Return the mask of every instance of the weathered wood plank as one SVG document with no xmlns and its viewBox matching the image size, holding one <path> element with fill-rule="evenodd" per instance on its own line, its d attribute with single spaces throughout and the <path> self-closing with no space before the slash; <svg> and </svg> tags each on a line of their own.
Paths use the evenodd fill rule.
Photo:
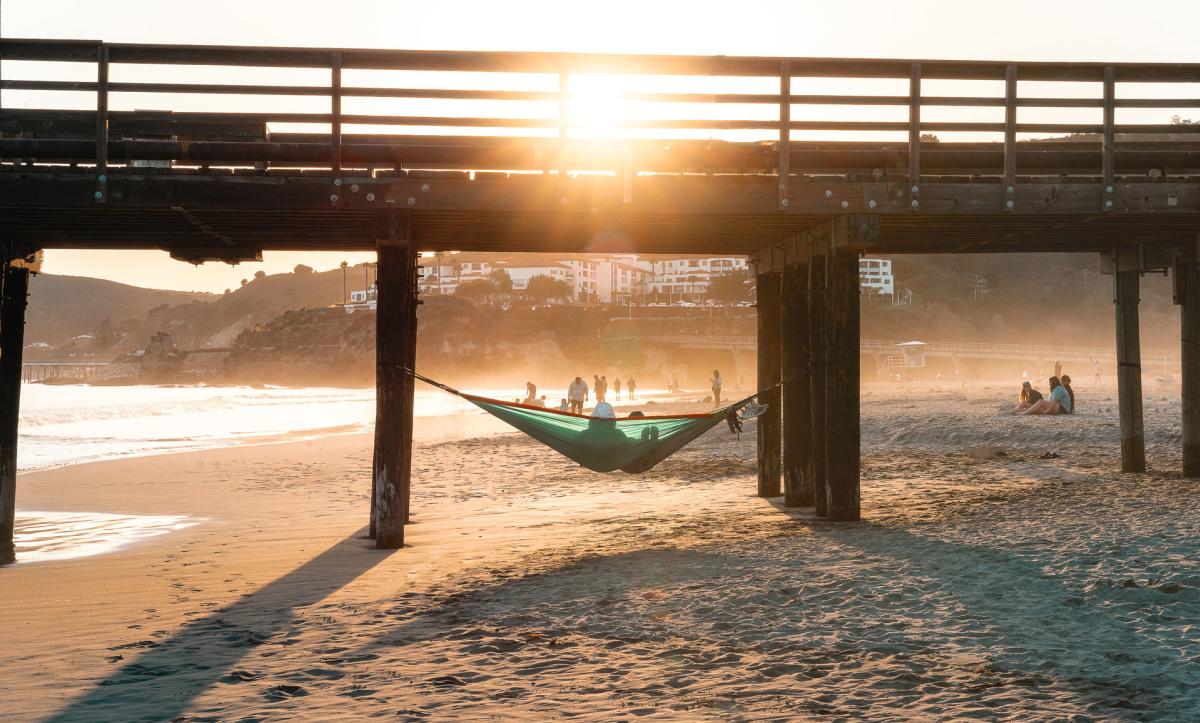
<svg viewBox="0 0 1200 723">
<path fill-rule="evenodd" d="M 809 372 L 811 433 L 810 450 L 807 456 L 806 475 L 813 480 L 815 512 L 819 516 L 828 516 L 828 473 L 826 444 L 827 432 L 826 406 L 827 402 L 826 370 L 830 355 L 828 344 L 828 302 L 827 269 L 829 240 L 827 236 L 822 239 L 820 244 L 813 243 L 809 261 L 808 307 L 809 313 L 809 346 L 811 358 L 811 368 Z"/>
<path fill-rule="evenodd" d="M 1139 298 L 1139 271 L 1118 271 L 1113 275 L 1115 296 L 1118 398 L 1122 462 L 1122 472 L 1142 472 L 1146 471 L 1141 369 L 1139 318 L 1138 312 Z"/>
<path fill-rule="evenodd" d="M 829 355 L 826 378 L 827 392 L 827 472 L 828 516 L 830 520 L 851 521 L 860 519 L 860 420 L 859 413 L 860 355 L 859 265 L 857 253 L 838 252 L 829 255 Z"/>
<path fill-rule="evenodd" d="M 376 371 L 377 402 L 372 484 L 374 505 L 372 517 L 377 549 L 396 549 L 404 546 L 405 523 L 409 515 L 412 444 L 413 377 L 407 369 L 414 361 L 417 304 L 415 279 L 416 251 L 411 236 L 408 214 L 404 212 L 385 213 L 379 217 L 378 246 L 377 364 Z"/>
<path fill-rule="evenodd" d="M 1183 475 L 1187 477 L 1200 477 L 1200 267 L 1193 247 L 1187 257 L 1175 265 L 1177 300 L 1181 307 L 1182 456 Z"/>
<path fill-rule="evenodd" d="M 766 390 L 758 396 L 759 403 L 767 405 L 769 409 L 757 418 L 758 497 L 774 497 L 780 495 L 781 455 L 781 397 L 779 384 L 781 371 L 780 346 L 780 298 L 782 274 L 776 270 L 757 274 L 758 374 L 757 387 Z"/>
<path fill-rule="evenodd" d="M 29 272 L 25 269 L 11 268 L 11 256 L 6 248 L 0 251 L 0 262 L 3 266 L 0 294 L 0 565 L 15 563 L 14 533 L 15 529 L 15 501 L 17 458 L 17 441 L 21 385 L 22 355 Z"/>
<path fill-rule="evenodd" d="M 809 265 L 807 244 L 794 243 L 789 246 L 782 278 L 781 312 L 783 439 L 783 471 L 785 507 L 805 507 L 814 505 L 813 479 L 807 474 L 809 469 L 808 458 L 811 453 L 812 425 L 811 415 L 809 305 L 808 301 Z"/>
</svg>

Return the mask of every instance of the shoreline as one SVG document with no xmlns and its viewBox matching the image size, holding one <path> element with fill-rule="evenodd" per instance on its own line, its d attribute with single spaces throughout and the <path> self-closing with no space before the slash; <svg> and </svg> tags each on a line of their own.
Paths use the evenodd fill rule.
<svg viewBox="0 0 1200 723">
<path fill-rule="evenodd" d="M 1118 474 L 1119 442 L 1109 391 L 1079 389 L 1080 415 L 1041 419 L 1005 416 L 1009 386 L 943 390 L 930 385 L 863 397 L 863 523 L 830 523 L 755 496 L 755 423 L 739 439 L 720 426 L 644 475 L 598 475 L 580 469 L 520 433 L 417 443 L 413 463 L 413 519 L 403 551 L 378 551 L 364 538 L 370 491 L 370 433 L 76 465 L 24 475 L 17 491 L 21 507 L 204 517 L 204 522 L 107 555 L 0 569 L 0 604 L 15 621 L 0 655 L 0 717 L 123 720 L 400 716 L 405 719 L 570 716 L 607 721 L 636 712 L 687 720 L 822 716 L 878 719 L 1010 716 L 1025 719 L 1200 716 L 1200 671 L 1187 663 L 1200 648 L 1200 612 L 1200 485 L 1180 479 L 1175 439 L 1179 401 L 1151 396 L 1145 405 L 1152 472 L 1132 478 Z M 983 439 L 1006 454 L 972 456 Z"/>
</svg>

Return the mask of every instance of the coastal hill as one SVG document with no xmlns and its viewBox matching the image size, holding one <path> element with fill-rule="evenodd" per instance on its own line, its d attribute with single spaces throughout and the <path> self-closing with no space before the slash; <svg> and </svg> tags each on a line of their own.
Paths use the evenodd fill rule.
<svg viewBox="0 0 1200 723">
<path fill-rule="evenodd" d="M 38 274 L 31 281 L 27 316 L 26 343 L 39 342 L 57 346 L 79 335 L 97 333 L 107 319 L 110 327 L 144 318 L 151 309 L 158 307 L 175 307 L 208 302 L 216 298 L 215 294 L 149 289 L 96 278 L 47 274 Z"/>
</svg>

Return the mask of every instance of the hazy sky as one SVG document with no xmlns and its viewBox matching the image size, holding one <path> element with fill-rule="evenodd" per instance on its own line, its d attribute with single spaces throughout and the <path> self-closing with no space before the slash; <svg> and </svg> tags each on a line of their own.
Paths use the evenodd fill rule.
<svg viewBox="0 0 1200 723">
<path fill-rule="evenodd" d="M 809 1 L 670 2 L 610 0 L 604 2 L 492 0 L 422 2 L 266 0 L 136 0 L 29 2 L 8 1 L 0 5 L 0 33 L 7 37 L 82 38 L 121 42 L 344 46 L 427 49 L 528 50 L 753 55 L 1051 60 L 1200 62 L 1200 44 L 1193 39 L 1200 20 L 1200 2 L 1057 2 L 1013 0 L 1007 2 L 859 0 L 849 2 Z M 267 253 L 262 264 L 192 266 L 170 260 L 164 252 L 48 252 L 47 272 L 97 276 L 145 286 L 220 291 L 261 268 L 270 273 L 285 271 L 302 262 L 320 269 L 332 268 L 344 259 L 354 263 L 374 255 Z M 1183 96 L 1198 97 L 1200 89 L 1175 88 Z M 5 77 L 32 77 L 7 70 Z"/>
</svg>

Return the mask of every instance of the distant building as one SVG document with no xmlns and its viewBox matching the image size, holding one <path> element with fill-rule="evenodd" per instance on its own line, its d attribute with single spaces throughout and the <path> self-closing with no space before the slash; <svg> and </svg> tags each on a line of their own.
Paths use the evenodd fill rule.
<svg viewBox="0 0 1200 723">
<path fill-rule="evenodd" d="M 864 291 L 869 295 L 885 295 L 892 296 L 894 292 L 894 278 L 891 259 L 886 259 L 870 257 L 860 257 L 859 264 L 860 289 Z"/>
<path fill-rule="evenodd" d="M 714 276 L 748 268 L 746 257 L 734 256 L 658 256 L 651 260 L 653 273 L 648 285 L 648 293 L 677 300 L 699 301 L 703 299 Z"/>
<path fill-rule="evenodd" d="M 370 288 L 361 290 L 354 290 L 350 292 L 350 302 L 342 305 L 346 313 L 353 313 L 357 311 L 375 311 L 377 307 L 378 292 L 377 283 L 373 283 Z"/>
</svg>

